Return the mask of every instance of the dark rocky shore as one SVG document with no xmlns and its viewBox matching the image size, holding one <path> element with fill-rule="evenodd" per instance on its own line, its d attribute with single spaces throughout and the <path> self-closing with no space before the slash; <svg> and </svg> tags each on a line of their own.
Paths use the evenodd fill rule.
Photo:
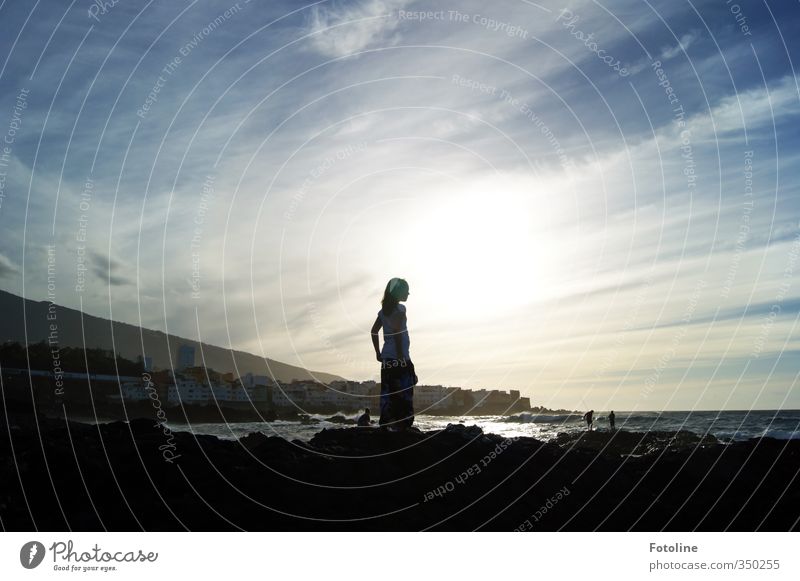
<svg viewBox="0 0 800 581">
<path fill-rule="evenodd" d="M 797 530 L 800 513 L 800 441 L 764 439 L 724 444 L 686 432 L 672 433 L 595 432 L 561 437 L 548 443 L 529 438 L 509 440 L 458 424 L 432 432 L 386 433 L 370 427 L 323 430 L 308 443 L 254 434 L 237 441 L 166 431 L 151 419 L 94 426 L 7 412 L 0 420 L 0 521 L 4 530 L 424 530 L 561 530 L 584 531 Z"/>
</svg>

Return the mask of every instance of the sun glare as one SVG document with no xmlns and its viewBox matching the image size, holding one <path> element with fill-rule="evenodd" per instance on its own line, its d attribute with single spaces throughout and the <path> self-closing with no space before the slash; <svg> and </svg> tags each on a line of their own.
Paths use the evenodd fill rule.
<svg viewBox="0 0 800 581">
<path fill-rule="evenodd" d="M 542 247 L 546 244 L 537 233 L 537 215 L 525 197 L 514 193 L 481 194 L 460 195 L 457 202 L 445 204 L 427 211 L 424 219 L 417 226 L 414 237 L 414 253 L 419 262 L 417 275 L 424 278 L 426 289 L 436 288 L 442 311 L 469 309 L 484 316 L 492 316 L 534 301 L 544 295 L 544 285 L 549 275 L 545 253 L 552 253 L 553 248 Z"/>
</svg>

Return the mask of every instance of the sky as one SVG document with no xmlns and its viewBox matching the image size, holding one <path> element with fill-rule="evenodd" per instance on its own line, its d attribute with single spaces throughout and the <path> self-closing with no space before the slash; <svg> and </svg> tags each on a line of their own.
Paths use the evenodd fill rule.
<svg viewBox="0 0 800 581">
<path fill-rule="evenodd" d="M 438 3 L 389 0 L 299 2 L 249 1 L 39 1 L 0 3 L 0 288 L 37 300 L 48 300 L 89 313 L 234 348 L 356 380 L 380 378 L 369 335 L 388 279 L 402 276 L 410 285 L 407 307 L 412 359 L 422 384 L 519 390 L 536 405 L 580 409 L 659 410 L 800 408 L 798 316 L 800 309 L 800 88 L 798 84 L 800 13 L 796 2 L 646 0 L 542 2 L 519 1 Z"/>
</svg>

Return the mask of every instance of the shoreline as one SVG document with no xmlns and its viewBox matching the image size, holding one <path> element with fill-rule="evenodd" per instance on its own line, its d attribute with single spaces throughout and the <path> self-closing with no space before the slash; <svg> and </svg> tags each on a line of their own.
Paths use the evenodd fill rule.
<svg viewBox="0 0 800 581">
<path fill-rule="evenodd" d="M 151 405 L 129 405 L 124 408 L 101 406 L 90 407 L 69 405 L 65 407 L 38 409 L 39 416 L 63 421 L 67 420 L 91 424 L 152 419 L 156 416 L 176 431 L 196 431 L 226 439 L 239 438 L 251 433 L 262 432 L 266 434 L 307 440 L 322 429 L 355 425 L 359 413 L 334 409 L 287 412 L 266 415 L 256 410 L 205 406 L 160 408 L 157 415 Z M 750 410 L 725 412 L 717 410 L 700 412 L 662 411 L 617 412 L 617 430 L 628 432 L 666 432 L 686 431 L 702 436 L 716 437 L 721 444 L 768 436 L 780 440 L 800 439 L 800 415 L 793 410 Z M 532 437 L 547 441 L 555 440 L 561 432 L 573 434 L 587 430 L 578 413 L 547 410 L 509 414 L 417 414 L 415 426 L 427 430 L 441 429 L 449 423 L 478 424 L 488 433 L 514 437 Z M 610 433 L 606 418 L 599 412 L 592 431 Z M 728 418 L 730 414 L 744 414 L 744 417 Z M 776 420 L 779 413 L 788 415 Z M 25 406 L 12 406 L 19 411 Z M 373 426 L 378 424 L 373 415 Z"/>
</svg>

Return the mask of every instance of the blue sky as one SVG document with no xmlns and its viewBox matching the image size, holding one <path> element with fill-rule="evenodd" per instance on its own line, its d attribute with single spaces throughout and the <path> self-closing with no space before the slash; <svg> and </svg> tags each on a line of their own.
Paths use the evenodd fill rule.
<svg viewBox="0 0 800 581">
<path fill-rule="evenodd" d="M 408 307 L 412 357 L 422 383 L 520 389 L 542 405 L 602 409 L 731 409 L 799 407 L 797 318 L 800 311 L 800 205 L 798 190 L 800 91 L 796 77 L 800 12 L 795 2 L 497 2 L 459 2 L 455 8 L 429 2 L 144 2 L 124 0 L 97 4 L 75 1 L 4 2 L 0 8 L 0 130 L 8 148 L 0 199 L 0 287 L 36 300 L 47 299 L 47 247 L 56 246 L 56 303 L 355 379 L 378 378 L 368 334 L 388 278 L 401 275 L 411 283 Z"/>
</svg>

